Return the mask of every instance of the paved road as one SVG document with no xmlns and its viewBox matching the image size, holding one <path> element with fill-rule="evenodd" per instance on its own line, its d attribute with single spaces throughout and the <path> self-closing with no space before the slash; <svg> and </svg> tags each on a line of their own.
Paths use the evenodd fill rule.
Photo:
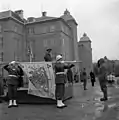
<svg viewBox="0 0 119 120">
<path fill-rule="evenodd" d="M 90 86 L 92 85 L 88 83 L 88 90 L 86 91 L 84 91 L 82 85 L 79 84 L 79 83 L 74 85 L 74 97 L 71 99 L 64 102 L 69 106 L 67 108 L 61 109 L 57 109 L 55 105 L 40 105 L 22 104 L 17 108 L 12 108 L 8 109 L 7 107 L 7 103 L 4 103 L 0 104 L 0 120 L 108 120 L 119 120 L 119 116 L 118 111 L 119 111 L 118 104 L 119 96 L 118 98 L 119 92 L 118 88 L 113 87 L 109 87 L 109 101 L 104 103 L 99 101 L 99 99 L 102 95 L 102 94 L 98 85 L 97 83 L 94 88 Z"/>
</svg>

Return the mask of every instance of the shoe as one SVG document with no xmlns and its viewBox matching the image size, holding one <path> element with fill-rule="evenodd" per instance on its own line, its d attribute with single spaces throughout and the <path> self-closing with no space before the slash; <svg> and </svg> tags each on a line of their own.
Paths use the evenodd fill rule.
<svg viewBox="0 0 119 120">
<path fill-rule="evenodd" d="M 16 100 L 13 100 L 13 107 L 18 107 L 18 103 L 17 105 Z"/>
<path fill-rule="evenodd" d="M 106 98 L 101 98 L 100 101 L 105 101 L 109 99 Z"/>
<path fill-rule="evenodd" d="M 87 90 L 87 88 L 83 89 L 86 90 Z"/>
<path fill-rule="evenodd" d="M 64 108 L 68 106 L 66 105 L 62 105 L 64 106 L 57 106 L 57 108 Z"/>
<path fill-rule="evenodd" d="M 18 107 L 18 104 L 14 105 L 12 106 L 14 107 Z"/>
<path fill-rule="evenodd" d="M 13 107 L 13 105 L 8 105 L 8 109 L 9 108 Z"/>
<path fill-rule="evenodd" d="M 8 108 L 9 108 L 13 107 L 12 100 L 9 100 L 9 103 Z"/>
</svg>

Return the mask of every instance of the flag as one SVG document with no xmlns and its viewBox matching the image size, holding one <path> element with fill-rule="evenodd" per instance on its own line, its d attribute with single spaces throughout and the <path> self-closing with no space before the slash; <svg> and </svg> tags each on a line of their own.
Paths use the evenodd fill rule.
<svg viewBox="0 0 119 120">
<path fill-rule="evenodd" d="M 33 57 L 33 53 L 31 45 L 29 45 L 28 48 L 28 54 L 30 57 L 30 61 L 32 61 Z"/>
</svg>

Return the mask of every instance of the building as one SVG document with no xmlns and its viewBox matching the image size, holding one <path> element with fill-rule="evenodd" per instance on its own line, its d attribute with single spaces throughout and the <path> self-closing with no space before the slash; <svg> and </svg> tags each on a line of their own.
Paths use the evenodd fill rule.
<svg viewBox="0 0 119 120">
<path fill-rule="evenodd" d="M 71 16 L 69 11 L 67 9 L 61 17 L 53 17 L 47 16 L 47 12 L 43 12 L 41 17 L 38 18 L 30 17 L 26 20 L 24 19 L 22 10 L 20 10 L 13 12 L 14 11 L 9 11 L 1 12 L 0 15 L 0 60 L 6 62 L 14 60 L 21 61 L 29 61 L 29 53 L 33 52 L 32 53 L 32 61 L 44 61 L 44 57 L 45 51 L 48 47 L 52 49 L 54 58 L 55 58 L 57 54 L 63 54 L 65 60 L 71 61 L 72 60 L 78 60 L 78 54 L 77 35 L 77 24 L 74 18 Z"/>
<path fill-rule="evenodd" d="M 88 37 L 86 33 L 85 34 L 84 32 L 83 37 L 81 37 L 79 42 L 78 43 L 79 58 L 80 61 L 82 61 L 81 67 L 81 71 L 83 68 L 86 68 L 88 75 L 89 73 L 92 69 L 92 54 L 91 41 L 89 37 Z"/>
<path fill-rule="evenodd" d="M 23 19 L 19 16 L 17 12 L 21 12 L 19 11 L 14 12 L 10 11 L 4 11 L 6 12 L 1 12 L 0 15 L 0 62 L 4 61 L 5 62 L 11 61 L 14 60 L 22 61 L 26 59 L 25 56 L 25 50 L 24 48 L 26 47 L 25 42 L 25 32 L 24 19 Z M 21 13 L 23 12 L 22 10 Z"/>
</svg>

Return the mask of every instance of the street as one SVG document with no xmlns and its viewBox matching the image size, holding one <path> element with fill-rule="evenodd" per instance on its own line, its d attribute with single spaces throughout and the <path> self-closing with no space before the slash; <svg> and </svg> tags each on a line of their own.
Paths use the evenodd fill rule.
<svg viewBox="0 0 119 120">
<path fill-rule="evenodd" d="M 8 108 L 7 103 L 1 103 L 0 106 L 0 120 L 119 120 L 119 102 L 118 104 L 119 96 L 119 88 L 113 87 L 108 87 L 109 100 L 106 102 L 100 102 L 99 100 L 102 95 L 102 93 L 98 84 L 97 82 L 96 85 L 93 89 L 89 81 L 87 86 L 88 90 L 84 91 L 83 88 L 83 86 L 79 83 L 75 83 L 74 86 L 74 96 L 73 98 L 66 101 L 65 102 L 68 106 L 67 108 L 61 109 L 56 108 L 55 104 L 46 105 L 36 104 L 35 105 L 31 104 L 20 104 L 18 108 Z"/>
</svg>

